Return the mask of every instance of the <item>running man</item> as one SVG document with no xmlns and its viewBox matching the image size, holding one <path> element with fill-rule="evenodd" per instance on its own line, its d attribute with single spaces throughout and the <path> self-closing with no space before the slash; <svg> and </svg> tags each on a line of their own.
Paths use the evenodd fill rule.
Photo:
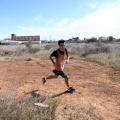
<svg viewBox="0 0 120 120">
<path fill-rule="evenodd" d="M 69 76 L 67 74 L 64 70 L 64 65 L 69 63 L 69 55 L 67 50 L 65 46 L 65 40 L 59 40 L 58 42 L 59 48 L 57 50 L 53 51 L 54 52 L 50 55 L 50 59 L 53 64 L 53 65 L 55 68 L 53 71 L 54 75 L 51 75 L 47 77 L 43 77 L 42 79 L 42 83 L 45 84 L 48 79 L 58 78 L 59 75 L 63 77 L 65 79 L 65 83 L 67 87 L 68 90 L 71 91 L 75 91 L 75 89 L 74 88 L 70 86 L 69 80 Z M 53 58 L 53 56 L 55 58 L 55 62 Z"/>
</svg>

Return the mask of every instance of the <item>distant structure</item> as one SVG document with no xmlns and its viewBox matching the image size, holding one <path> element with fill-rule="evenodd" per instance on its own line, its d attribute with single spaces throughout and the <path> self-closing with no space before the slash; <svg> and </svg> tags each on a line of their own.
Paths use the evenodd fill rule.
<svg viewBox="0 0 120 120">
<path fill-rule="evenodd" d="M 102 42 L 103 42 L 107 41 L 107 37 L 103 36 L 101 36 L 101 38 L 100 36 L 98 40 Z"/>
<path fill-rule="evenodd" d="M 11 34 L 11 41 L 16 41 L 17 43 L 17 41 L 22 44 L 27 43 L 25 42 L 30 42 L 34 44 L 41 44 L 40 37 L 41 36 L 16 36 L 16 34 Z"/>
</svg>

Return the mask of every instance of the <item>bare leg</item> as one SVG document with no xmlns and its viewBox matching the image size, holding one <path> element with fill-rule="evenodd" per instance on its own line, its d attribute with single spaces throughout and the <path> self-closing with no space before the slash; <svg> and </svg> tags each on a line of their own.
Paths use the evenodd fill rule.
<svg viewBox="0 0 120 120">
<path fill-rule="evenodd" d="M 65 78 L 65 83 L 68 88 L 70 87 L 69 78 L 67 78 L 69 77 Z M 51 75 L 45 78 L 47 79 L 51 79 L 58 78 L 58 76 L 56 75 Z"/>
<path fill-rule="evenodd" d="M 59 77 L 56 75 L 51 75 L 47 77 L 43 77 L 42 79 L 42 83 L 45 84 L 47 79 L 51 79 Z"/>
<path fill-rule="evenodd" d="M 58 76 L 56 75 L 51 75 L 45 78 L 47 79 L 51 79 L 58 78 Z"/>
<path fill-rule="evenodd" d="M 65 78 L 65 83 L 69 89 L 70 86 L 69 79 L 70 78 L 67 78 L 69 77 Z"/>
<path fill-rule="evenodd" d="M 71 87 L 69 82 L 69 78 L 67 78 L 69 77 L 65 78 L 65 84 L 67 85 L 68 89 L 68 91 L 72 92 L 75 91 L 75 88 Z"/>
</svg>

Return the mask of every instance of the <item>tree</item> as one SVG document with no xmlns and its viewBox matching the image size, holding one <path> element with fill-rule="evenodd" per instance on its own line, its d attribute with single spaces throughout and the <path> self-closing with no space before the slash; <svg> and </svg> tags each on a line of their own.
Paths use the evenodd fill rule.
<svg viewBox="0 0 120 120">
<path fill-rule="evenodd" d="M 79 41 L 79 37 L 75 37 L 71 39 L 75 42 L 78 42 Z"/>
<path fill-rule="evenodd" d="M 112 42 L 110 41 L 113 41 L 114 38 L 112 37 L 114 36 L 108 36 L 107 40 L 108 38 L 108 41 Z"/>
<path fill-rule="evenodd" d="M 97 42 L 97 38 L 93 37 L 90 39 L 88 39 L 88 42 Z"/>
</svg>

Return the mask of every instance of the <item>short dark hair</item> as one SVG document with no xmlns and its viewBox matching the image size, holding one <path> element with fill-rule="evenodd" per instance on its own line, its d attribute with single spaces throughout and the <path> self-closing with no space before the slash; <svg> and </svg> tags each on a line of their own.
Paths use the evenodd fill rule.
<svg viewBox="0 0 120 120">
<path fill-rule="evenodd" d="M 67 41 L 63 40 L 59 40 L 58 43 L 59 46 L 61 43 L 65 43 Z"/>
</svg>

